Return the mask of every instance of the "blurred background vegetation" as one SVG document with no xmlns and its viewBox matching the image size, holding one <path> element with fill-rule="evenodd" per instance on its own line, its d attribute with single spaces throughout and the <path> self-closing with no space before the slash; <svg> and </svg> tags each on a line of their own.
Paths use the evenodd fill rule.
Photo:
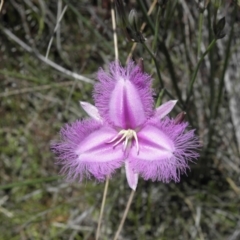
<svg viewBox="0 0 240 240">
<path fill-rule="evenodd" d="M 92 102 L 91 94 L 98 67 L 106 67 L 109 62 L 114 60 L 114 51 L 109 0 L 9 0 L 5 1 L 0 14 L 0 219 L 0 240 L 94 239 L 104 184 L 86 180 L 82 183 L 68 183 L 59 174 L 60 167 L 55 164 L 54 157 L 49 148 L 51 140 L 58 139 L 58 133 L 62 125 L 82 118 L 85 114 L 79 105 L 79 100 Z M 145 70 L 153 76 L 156 95 L 161 91 L 162 101 L 178 99 L 179 104 L 170 116 L 175 117 L 180 111 L 186 111 L 186 118 L 196 130 L 202 143 L 201 158 L 195 163 L 191 163 L 191 168 L 178 184 L 173 183 L 167 184 L 140 180 L 133 202 L 121 235 L 121 239 L 183 239 L 221 239 L 236 240 L 240 239 L 240 204 L 239 131 L 240 125 L 239 100 L 240 24 L 240 8 L 237 1 L 204 0 L 158 0 L 127 0 L 125 6 L 127 14 L 134 8 L 137 12 L 139 28 L 145 23 L 143 37 L 147 39 L 144 44 L 138 42 L 133 53 L 133 59 L 144 58 Z M 102 226 L 101 239 L 112 239 L 120 220 L 130 192 L 123 170 L 119 170 L 110 183 Z M 120 60 L 124 65 L 134 43 L 130 41 L 118 25 L 117 29 Z M 45 57 L 49 49 L 49 55 Z"/>
</svg>

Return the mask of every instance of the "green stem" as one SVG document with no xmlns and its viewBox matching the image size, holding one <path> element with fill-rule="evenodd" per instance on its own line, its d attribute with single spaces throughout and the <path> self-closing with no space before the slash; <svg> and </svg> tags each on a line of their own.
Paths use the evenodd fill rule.
<svg viewBox="0 0 240 240">
<path fill-rule="evenodd" d="M 212 146 L 212 141 L 211 140 L 215 130 L 214 126 L 212 124 L 212 120 L 214 120 L 217 118 L 220 104 L 221 103 L 223 87 L 224 87 L 224 78 L 225 74 L 228 64 L 229 61 L 231 44 L 233 36 L 234 30 L 234 23 L 237 10 L 235 9 L 231 24 L 231 29 L 229 37 L 227 44 L 224 63 L 222 72 L 219 85 L 219 91 L 217 97 L 217 98 L 214 103 L 214 109 L 211 118 L 209 122 L 209 128 L 208 141 L 208 145 L 206 149 L 207 152 Z"/>
<path fill-rule="evenodd" d="M 167 64 L 169 69 L 169 71 L 173 85 L 174 88 L 178 98 L 179 102 L 183 105 L 183 101 L 182 99 L 181 92 L 178 86 L 177 79 L 175 73 L 174 66 L 172 62 L 171 57 L 164 42 L 160 42 L 160 48 L 161 48 L 164 55 L 165 55 Z"/>
<path fill-rule="evenodd" d="M 197 57 L 199 58 L 201 53 L 201 49 L 202 35 L 203 18 L 203 13 L 201 10 L 199 18 L 199 22 L 198 37 L 198 44 L 197 53 Z"/>
<path fill-rule="evenodd" d="M 222 95 L 224 84 L 224 78 L 226 70 L 228 66 L 228 63 L 230 55 L 231 42 L 233 37 L 233 29 L 234 24 L 232 22 L 232 26 L 229 38 L 227 45 L 225 56 L 226 56 L 225 59 L 222 74 L 220 79 L 219 90 L 217 99 L 216 104 L 216 106 L 213 117 L 216 118 L 218 114 L 219 106 L 221 102 Z"/>
<path fill-rule="evenodd" d="M 155 32 L 154 36 L 153 43 L 152 47 L 153 51 L 156 51 L 157 43 L 158 39 L 158 35 L 160 22 L 160 15 L 161 11 L 160 7 L 158 7 L 157 16 L 155 28 Z"/>
<path fill-rule="evenodd" d="M 168 3 L 166 5 L 165 20 L 164 29 L 165 33 L 164 36 L 167 36 L 166 31 L 168 31 L 170 25 L 173 18 L 174 11 L 176 7 L 176 6 L 179 1 L 167 1 Z"/>
<path fill-rule="evenodd" d="M 118 227 L 117 231 L 114 237 L 114 240 L 117 240 L 119 236 L 121 231 L 126 219 L 128 213 L 133 199 L 135 192 L 133 189 L 129 197 L 126 208 L 125 209 L 124 213 L 119 226 Z"/>
<path fill-rule="evenodd" d="M 155 106 L 156 108 L 160 106 L 162 101 L 162 99 L 165 89 L 161 89 L 161 91 L 159 92 L 157 100 Z"/>
<path fill-rule="evenodd" d="M 100 212 L 99 219 L 98 218 L 98 223 L 96 235 L 96 240 L 98 240 L 100 236 L 101 223 L 102 221 L 103 213 L 106 201 L 106 199 L 109 183 L 109 177 L 107 177 L 106 180 L 104 190 L 102 201 Z"/>
<path fill-rule="evenodd" d="M 139 4 L 146 20 L 149 26 L 150 26 L 153 33 L 154 35 L 154 32 L 155 28 L 153 23 L 147 13 L 147 11 L 144 4 L 142 0 L 137 0 L 137 1 Z"/>
<path fill-rule="evenodd" d="M 164 42 L 160 38 L 160 36 L 158 36 L 159 46 L 165 56 L 167 64 L 173 85 L 178 98 L 180 103 L 183 105 L 183 101 L 181 96 L 181 92 L 178 86 L 174 66 L 171 59 L 170 55 L 166 46 Z M 149 16 L 147 15 L 147 11 L 144 4 L 142 0 L 138 0 L 138 4 L 139 3 L 145 18 L 153 34 L 155 33 L 155 28 L 153 23 Z"/>
<path fill-rule="evenodd" d="M 151 56 L 154 61 L 157 72 L 158 77 L 161 89 L 162 88 L 164 88 L 164 84 L 162 79 L 161 74 L 159 70 L 158 62 L 157 62 L 156 58 L 149 48 L 147 46 L 144 42 L 143 44 L 144 48 L 146 49 Z"/>
<path fill-rule="evenodd" d="M 204 59 L 204 58 L 213 47 L 215 44 L 217 40 L 218 39 L 214 38 L 204 53 L 201 57 L 195 69 L 192 77 L 190 83 L 188 91 L 187 99 L 185 103 L 185 106 L 187 106 L 189 102 L 192 92 L 194 83 L 195 82 L 198 71 L 201 64 Z"/>
<path fill-rule="evenodd" d="M 215 92 L 215 84 L 214 77 L 215 67 L 214 54 L 213 56 L 214 51 L 210 51 L 209 55 L 210 67 L 210 74 L 209 78 L 210 84 L 210 98 L 209 102 L 210 116 L 209 121 L 211 121 L 213 115 L 214 107 Z M 212 24 L 211 21 L 211 14 L 210 3 L 208 6 L 208 25 L 210 26 Z M 212 30 L 210 27 L 208 31 L 209 40 L 209 42 L 211 38 L 212 40 Z"/>
</svg>

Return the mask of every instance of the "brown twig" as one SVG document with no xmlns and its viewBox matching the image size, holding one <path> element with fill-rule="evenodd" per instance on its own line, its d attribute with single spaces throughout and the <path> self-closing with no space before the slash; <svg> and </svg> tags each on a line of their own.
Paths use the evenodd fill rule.
<svg viewBox="0 0 240 240">
<path fill-rule="evenodd" d="M 81 81 L 94 84 L 95 81 L 71 71 L 66 69 L 52 61 L 40 54 L 32 48 L 26 44 L 10 31 L 8 29 L 4 28 L 2 28 L 2 30 L 9 38 L 15 42 L 25 50 L 30 53 L 34 54 L 38 59 L 42 61 L 46 64 L 59 71 L 60 72 L 64 73 L 64 74 Z"/>
<path fill-rule="evenodd" d="M 114 240 L 117 240 L 119 236 L 125 221 L 131 205 L 135 192 L 133 189 L 129 197 L 126 208 L 125 209 L 124 213 L 119 226 L 114 238 Z"/>
<path fill-rule="evenodd" d="M 4 2 L 4 0 L 1 0 L 0 5 L 0 12 L 1 12 Z"/>
<path fill-rule="evenodd" d="M 105 184 L 103 197 L 102 200 L 101 208 L 99 217 L 98 221 L 98 225 L 96 235 L 96 240 L 98 240 L 100 235 L 100 230 L 102 218 L 105 204 L 106 200 L 106 198 L 109 182 L 109 177 L 107 177 Z"/>
</svg>

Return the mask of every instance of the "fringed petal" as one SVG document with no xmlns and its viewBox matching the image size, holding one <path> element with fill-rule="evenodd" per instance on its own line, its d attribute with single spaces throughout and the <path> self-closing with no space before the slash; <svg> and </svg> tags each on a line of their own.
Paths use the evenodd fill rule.
<svg viewBox="0 0 240 240">
<path fill-rule="evenodd" d="M 129 63 L 125 68 L 121 67 L 119 63 L 113 62 L 115 63 L 110 64 L 110 72 L 108 73 L 101 69 L 98 73 L 98 78 L 100 82 L 95 85 L 94 92 L 94 97 L 96 106 L 99 110 L 101 116 L 106 120 L 115 126 L 124 129 L 134 129 L 138 126 L 143 124 L 149 117 L 153 115 L 153 102 L 151 86 L 151 79 L 149 75 L 142 73 L 141 69 L 132 62 Z"/>
<path fill-rule="evenodd" d="M 185 173 L 188 166 L 188 162 L 196 159 L 199 155 L 196 150 L 200 147 L 199 142 L 193 131 L 185 131 L 188 123 L 175 124 L 173 120 L 167 118 L 161 121 L 152 123 L 150 122 L 138 133 L 138 137 L 140 148 L 139 155 L 132 147 L 129 157 L 130 165 L 134 172 L 138 173 L 146 180 L 148 179 L 166 182 L 173 180 L 177 183 L 180 179 L 180 174 Z"/>
<path fill-rule="evenodd" d="M 93 120 L 88 120 L 86 121 L 76 121 L 70 125 L 66 125 L 61 131 L 61 142 L 52 144 L 51 149 L 57 154 L 59 163 L 63 165 L 62 171 L 67 173 L 69 179 L 78 179 L 81 181 L 85 175 L 89 177 L 93 176 L 100 181 L 104 180 L 107 176 L 111 177 L 115 170 L 121 166 L 124 160 L 121 146 L 112 147 L 112 145 L 107 143 L 116 133 L 114 129 L 104 126 L 97 121 Z"/>
</svg>

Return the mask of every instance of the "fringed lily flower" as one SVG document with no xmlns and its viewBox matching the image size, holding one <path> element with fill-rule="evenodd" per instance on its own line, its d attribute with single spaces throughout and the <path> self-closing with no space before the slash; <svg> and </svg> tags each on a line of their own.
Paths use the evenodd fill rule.
<svg viewBox="0 0 240 240">
<path fill-rule="evenodd" d="M 168 182 L 172 180 L 176 182 L 180 180 L 180 174 L 185 172 L 188 167 L 188 162 L 198 157 L 196 149 L 200 146 L 198 140 L 193 130 L 187 131 L 187 123 L 180 121 L 176 121 L 165 116 L 173 109 L 177 101 L 173 100 L 165 103 L 156 109 L 153 108 L 154 104 L 152 96 L 151 79 L 149 75 L 142 72 L 142 70 L 131 62 L 124 68 L 117 63 L 111 63 L 109 69 L 109 73 L 99 69 L 98 76 L 99 81 L 94 88 L 94 94 L 95 106 L 85 102 L 80 102 L 81 106 L 88 114 L 92 118 L 81 121 L 77 121 L 64 127 L 61 131 L 61 142 L 52 145 L 52 150 L 56 153 L 61 164 L 63 164 L 63 171 L 68 172 L 68 178 L 82 180 L 84 175 L 88 177 L 94 176 L 97 180 L 102 181 L 107 177 L 111 177 L 115 170 L 125 164 L 126 175 L 129 186 L 135 191 L 138 181 L 138 177 L 141 176 L 146 180 L 150 179 L 159 181 Z"/>
</svg>

